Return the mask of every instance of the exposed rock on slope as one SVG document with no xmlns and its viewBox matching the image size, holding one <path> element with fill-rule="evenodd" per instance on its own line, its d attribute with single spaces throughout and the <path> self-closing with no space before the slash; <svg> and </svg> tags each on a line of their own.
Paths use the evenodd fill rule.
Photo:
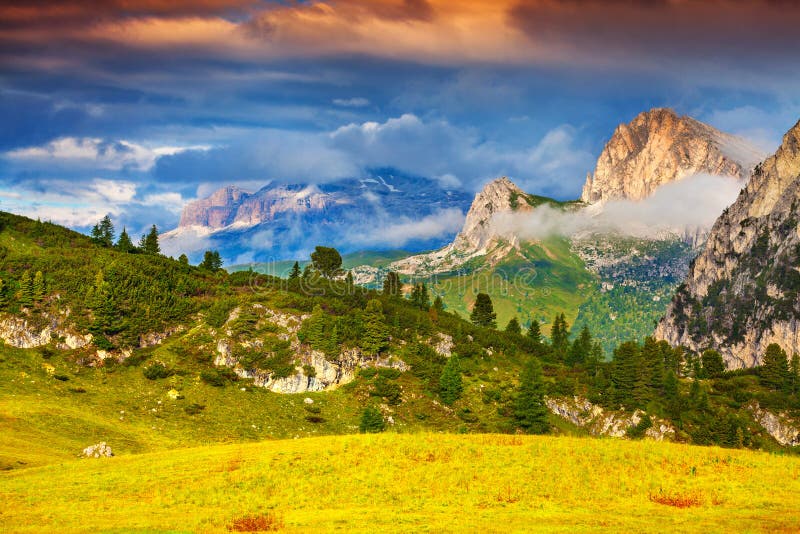
<svg viewBox="0 0 800 534">
<path fill-rule="evenodd" d="M 649 196 L 660 186 L 699 173 L 728 176 L 740 179 L 746 178 L 755 164 L 763 158 L 763 154 L 743 139 L 723 133 L 690 117 L 677 115 L 671 109 L 657 108 L 640 114 L 629 123 L 619 125 L 599 157 L 593 176 L 589 174 L 580 199 L 588 203 L 601 202 L 614 199 L 640 200 Z"/>
<path fill-rule="evenodd" d="M 584 398 L 576 396 L 572 398 L 545 398 L 545 402 L 548 408 L 552 413 L 569 421 L 576 426 L 586 429 L 591 435 L 615 437 L 621 438 L 626 436 L 629 429 L 639 424 L 646 415 L 642 410 L 636 410 L 632 413 L 608 411 Z M 667 421 L 655 419 L 652 426 L 645 431 L 645 436 L 657 441 L 670 440 L 674 439 L 675 433 L 674 427 Z"/>
<path fill-rule="evenodd" d="M 721 352 L 729 367 L 751 367 L 759 364 L 768 344 L 777 343 L 790 354 L 800 351 L 800 235 L 798 229 L 798 212 L 800 208 L 800 121 L 785 136 L 777 152 L 756 168 L 751 179 L 736 201 L 716 221 L 704 249 L 692 266 L 685 282 L 679 288 L 665 316 L 657 327 L 656 336 L 675 345 L 684 345 L 697 351 L 712 346 Z"/>
</svg>

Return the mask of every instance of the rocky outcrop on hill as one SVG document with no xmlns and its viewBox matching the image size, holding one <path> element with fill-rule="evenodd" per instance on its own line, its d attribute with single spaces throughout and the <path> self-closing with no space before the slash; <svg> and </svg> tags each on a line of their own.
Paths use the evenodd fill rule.
<svg viewBox="0 0 800 534">
<path fill-rule="evenodd" d="M 112 450 L 110 446 L 105 442 L 101 442 L 96 444 L 86 447 L 82 452 L 80 456 L 84 458 L 100 458 L 113 457 L 114 455 Z"/>
<path fill-rule="evenodd" d="M 636 410 L 632 413 L 608 411 L 584 398 L 576 396 L 572 398 L 556 398 L 546 397 L 545 402 L 549 410 L 554 414 L 567 420 L 577 426 L 585 429 L 593 436 L 625 437 L 630 429 L 640 423 L 647 414 L 641 410 Z M 651 417 L 652 425 L 645 432 L 645 436 L 656 441 L 671 440 L 675 435 L 675 429 L 669 422 Z"/>
<path fill-rule="evenodd" d="M 723 133 L 690 117 L 677 115 L 672 109 L 658 108 L 640 114 L 629 123 L 619 125 L 600 155 L 594 173 L 587 176 L 580 200 L 590 203 L 619 199 L 641 200 L 649 196 L 660 186 L 699 173 L 728 176 L 738 179 L 747 178 L 753 166 L 763 158 L 761 151 L 740 138 Z"/>
<path fill-rule="evenodd" d="M 409 368 L 403 361 L 391 355 L 381 356 L 365 355 L 359 348 L 345 348 L 335 357 L 328 356 L 301 343 L 297 337 L 297 333 L 303 321 L 309 317 L 308 315 L 293 315 L 266 308 L 258 303 L 252 306 L 261 317 L 260 321 L 277 326 L 282 330 L 277 335 L 281 340 L 290 341 L 294 359 L 294 372 L 287 376 L 278 376 L 267 370 L 242 366 L 234 348 L 238 345 L 244 349 L 260 347 L 261 341 L 257 338 L 242 340 L 235 340 L 230 337 L 232 332 L 227 330 L 226 335 L 217 341 L 214 365 L 222 367 L 229 367 L 241 378 L 252 379 L 255 386 L 265 388 L 277 393 L 295 393 L 331 390 L 350 382 L 356 377 L 359 369 L 366 367 L 384 367 L 405 371 Z M 232 312 L 229 322 L 235 320 L 239 313 L 238 309 Z"/>
<path fill-rule="evenodd" d="M 721 352 L 729 368 L 749 367 L 759 365 L 767 346 L 776 342 L 790 355 L 800 351 L 800 234 L 798 226 L 800 211 L 800 121 L 784 136 L 782 144 L 775 154 L 756 167 L 750 180 L 737 199 L 716 221 L 704 248 L 693 264 L 685 281 L 678 289 L 664 317 L 658 325 L 655 335 L 675 345 L 682 345 L 698 351 L 712 346 Z"/>
<path fill-rule="evenodd" d="M 56 347 L 60 349 L 72 349 L 81 348 L 89 344 L 92 338 L 91 334 L 81 334 L 68 327 L 66 319 L 69 315 L 69 310 L 65 310 L 60 314 L 46 314 L 34 320 L 28 317 L 4 314 L 0 315 L 0 339 L 8 345 L 18 348 L 34 348 L 43 346 L 54 342 Z"/>
<path fill-rule="evenodd" d="M 757 402 L 747 407 L 752 413 L 755 420 L 780 444 L 786 446 L 796 446 L 800 445 L 800 427 L 797 422 L 788 417 L 785 413 L 776 414 L 760 407 Z"/>
</svg>

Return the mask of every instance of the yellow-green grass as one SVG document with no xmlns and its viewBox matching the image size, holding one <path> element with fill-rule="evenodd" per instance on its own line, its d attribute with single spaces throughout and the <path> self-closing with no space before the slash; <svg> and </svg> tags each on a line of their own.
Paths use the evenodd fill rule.
<svg viewBox="0 0 800 534">
<path fill-rule="evenodd" d="M 750 451 L 707 448 L 665 443 L 505 435 L 392 434 L 326 437 L 185 449 L 96 460 L 79 460 L 0 474 L 0 532 L 224 532 L 238 517 L 266 516 L 289 531 L 437 532 L 460 531 L 491 532 L 529 531 L 696 532 L 800 531 L 800 459 Z M 685 509 L 659 503 L 684 500 L 693 504 Z"/>
</svg>

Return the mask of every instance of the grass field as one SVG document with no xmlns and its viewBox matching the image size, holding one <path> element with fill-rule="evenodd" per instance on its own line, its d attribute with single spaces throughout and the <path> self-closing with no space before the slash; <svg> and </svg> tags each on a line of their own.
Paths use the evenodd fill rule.
<svg viewBox="0 0 800 534">
<path fill-rule="evenodd" d="M 800 527 L 800 461 L 796 458 L 747 451 L 695 447 L 664 443 L 504 435 L 382 434 L 378 435 L 311 438 L 185 449 L 96 460 L 77 460 L 0 474 L 0 531 L 9 532 L 222 532 L 247 522 L 285 531 L 470 531 L 499 532 L 539 530 L 641 532 L 695 531 L 712 532 L 796 532 Z"/>
</svg>

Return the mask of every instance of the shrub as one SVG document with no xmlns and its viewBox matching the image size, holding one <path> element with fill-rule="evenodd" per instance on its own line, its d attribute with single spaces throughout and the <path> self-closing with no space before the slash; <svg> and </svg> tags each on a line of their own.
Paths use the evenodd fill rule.
<svg viewBox="0 0 800 534">
<path fill-rule="evenodd" d="M 200 373 L 200 377 L 202 381 L 212 386 L 217 387 L 224 387 L 226 381 L 224 376 L 216 369 L 212 369 L 210 370 L 204 370 Z"/>
<path fill-rule="evenodd" d="M 389 404 L 396 405 L 401 403 L 401 388 L 399 384 L 390 381 L 381 376 L 380 376 L 374 382 L 375 386 L 373 390 L 369 393 L 373 396 L 386 398 Z"/>
<path fill-rule="evenodd" d="M 368 406 L 362 414 L 359 429 L 361 433 L 377 433 L 382 432 L 385 428 L 385 422 L 379 409 L 373 406 Z"/>
<path fill-rule="evenodd" d="M 196 403 L 191 403 L 193 404 L 188 405 L 183 408 L 185 412 L 189 415 L 195 415 L 201 413 L 205 409 L 205 405 L 200 404 Z"/>
<path fill-rule="evenodd" d="M 399 378 L 401 374 L 402 374 L 400 370 L 392 368 L 381 368 L 377 370 L 379 376 L 386 379 L 393 380 Z"/>
<path fill-rule="evenodd" d="M 641 419 L 638 424 L 630 426 L 625 434 L 632 439 L 639 439 L 644 437 L 647 430 L 653 426 L 652 421 L 649 415 L 644 415 Z"/>
<path fill-rule="evenodd" d="M 163 363 L 159 362 L 155 362 L 147 367 L 143 369 L 143 374 L 147 379 L 152 380 L 161 379 L 169 377 L 172 373 Z"/>
<path fill-rule="evenodd" d="M 367 379 L 371 379 L 375 377 L 378 371 L 373 367 L 369 367 L 365 368 L 362 368 L 359 373 L 360 376 L 365 378 Z"/>
<path fill-rule="evenodd" d="M 256 516 L 247 516 L 236 519 L 227 527 L 229 531 L 242 532 L 253 532 L 278 531 L 284 529 L 284 523 L 283 519 L 273 513 Z"/>
</svg>

